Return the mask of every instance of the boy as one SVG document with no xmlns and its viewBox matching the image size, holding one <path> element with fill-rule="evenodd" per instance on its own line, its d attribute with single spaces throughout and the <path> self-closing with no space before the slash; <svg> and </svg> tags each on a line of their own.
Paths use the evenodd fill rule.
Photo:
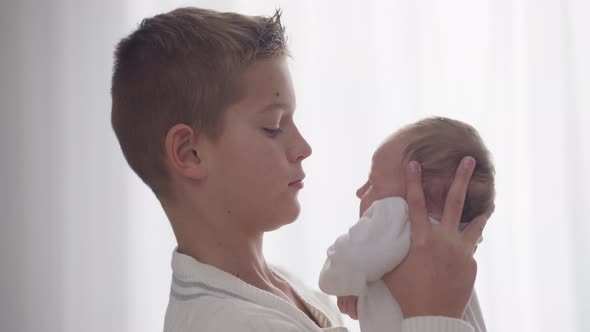
<svg viewBox="0 0 590 332">
<path fill-rule="evenodd" d="M 300 134 L 293 120 L 295 97 L 289 71 L 286 64 L 287 48 L 279 13 L 271 17 L 255 17 L 191 8 L 182 8 L 147 19 L 117 46 L 112 85 L 112 124 L 124 155 L 130 166 L 157 196 L 172 226 L 178 245 L 172 256 L 173 280 L 164 331 L 297 331 L 344 330 L 337 311 L 324 295 L 313 292 L 287 273 L 276 270 L 267 263 L 262 254 L 263 234 L 295 221 L 299 213 L 298 192 L 303 186 L 302 161 L 311 154 L 311 148 Z M 408 199 L 416 231 L 411 235 L 432 239 L 427 242 L 451 248 L 443 264 L 430 267 L 444 277 L 439 283 L 461 287 L 464 291 L 451 294 L 428 278 L 412 278 L 411 282 L 401 282 L 416 273 L 416 267 L 433 253 L 432 248 L 417 243 L 407 261 L 385 278 L 404 309 L 407 331 L 436 331 L 457 327 L 456 331 L 472 331 L 456 319 L 464 308 L 475 276 L 475 263 L 469 253 L 473 250 L 474 237 L 479 235 L 488 216 L 480 216 L 470 239 L 463 239 L 451 231 L 443 236 L 428 229 L 421 194 L 419 166 L 413 163 L 408 181 L 408 189 L 415 199 Z M 452 196 L 460 203 L 473 168 L 473 161 L 468 159 L 458 171 Z M 456 222 L 457 206 L 448 206 L 444 223 L 451 225 Z"/>
<path fill-rule="evenodd" d="M 438 117 L 425 119 L 404 128 L 386 140 L 375 152 L 369 179 L 356 193 L 361 200 L 360 207 L 361 219 L 345 234 L 339 237 L 328 250 L 328 255 L 319 279 L 320 289 L 326 293 L 339 296 L 339 307 L 355 316 L 357 312 L 362 332 L 378 332 L 397 325 L 400 331 L 403 317 L 399 306 L 381 280 L 384 274 L 396 267 L 406 256 L 410 247 L 410 229 L 405 192 L 404 168 L 409 159 L 419 161 L 423 168 L 423 183 L 431 222 L 436 225 L 441 218 L 447 191 L 451 184 L 454 171 L 464 155 L 472 155 L 478 161 L 468 190 L 460 226 L 461 230 L 476 216 L 491 208 L 494 200 L 494 168 L 488 151 L 474 128 L 459 121 Z M 475 293 L 463 317 L 477 331 L 487 331 Z"/>
</svg>

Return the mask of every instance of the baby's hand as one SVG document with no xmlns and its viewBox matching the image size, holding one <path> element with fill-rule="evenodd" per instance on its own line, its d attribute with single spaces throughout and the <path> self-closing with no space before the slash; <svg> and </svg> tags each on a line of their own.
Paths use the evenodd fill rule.
<svg viewBox="0 0 590 332">
<path fill-rule="evenodd" d="M 341 296 L 337 297 L 337 303 L 338 307 L 341 312 L 341 313 L 346 314 L 350 317 L 355 320 L 358 320 L 358 312 L 357 307 L 358 297 L 354 296 Z"/>
</svg>

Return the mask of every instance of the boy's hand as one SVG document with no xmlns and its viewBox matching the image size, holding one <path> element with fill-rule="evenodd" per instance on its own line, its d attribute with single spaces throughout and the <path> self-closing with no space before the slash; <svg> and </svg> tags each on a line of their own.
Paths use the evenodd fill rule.
<svg viewBox="0 0 590 332">
<path fill-rule="evenodd" d="M 346 314 L 350 317 L 355 320 L 358 320 L 358 308 L 357 310 L 358 297 L 354 296 L 341 296 L 337 297 L 337 303 L 338 307 L 341 312 L 341 313 Z"/>
<path fill-rule="evenodd" d="M 477 268 L 473 254 L 486 222 L 494 208 L 474 219 L 461 233 L 458 229 L 466 192 L 476 161 L 470 157 L 465 157 L 456 171 L 455 178 L 449 190 L 445 204 L 442 221 L 439 225 L 434 225 L 429 222 L 423 193 L 420 167 L 417 162 L 410 162 L 407 171 L 407 198 L 411 223 L 411 247 L 408 255 L 399 266 L 385 275 L 383 279 L 393 296 L 399 303 L 405 318 L 417 316 L 441 316 L 461 318 L 472 294 Z"/>
</svg>

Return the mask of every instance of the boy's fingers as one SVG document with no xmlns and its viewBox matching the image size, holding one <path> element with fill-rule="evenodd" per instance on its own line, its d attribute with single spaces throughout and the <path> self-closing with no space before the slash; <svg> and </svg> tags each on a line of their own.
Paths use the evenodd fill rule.
<svg viewBox="0 0 590 332">
<path fill-rule="evenodd" d="M 493 213 L 495 206 L 492 204 L 488 211 L 472 220 L 467 227 L 463 230 L 462 235 L 466 241 L 469 248 L 472 248 L 474 253 L 484 229 L 487 222 Z"/>
<path fill-rule="evenodd" d="M 443 216 L 441 224 L 445 227 L 452 229 L 457 229 L 458 225 L 459 225 L 463 209 L 466 193 L 475 165 L 475 159 L 471 157 L 464 157 L 457 168 L 454 179 L 448 192 L 443 213 Z"/>
<path fill-rule="evenodd" d="M 419 163 L 415 161 L 408 162 L 406 173 L 406 188 L 407 192 L 406 195 L 409 211 L 409 216 L 412 229 L 411 234 L 413 239 L 420 235 L 424 234 L 425 230 L 428 225 L 428 213 L 427 213 L 422 184 L 421 172 Z"/>
</svg>

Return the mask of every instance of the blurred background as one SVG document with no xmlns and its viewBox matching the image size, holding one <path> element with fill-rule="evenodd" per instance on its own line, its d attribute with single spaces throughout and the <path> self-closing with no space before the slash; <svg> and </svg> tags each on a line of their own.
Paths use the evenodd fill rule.
<svg viewBox="0 0 590 332">
<path fill-rule="evenodd" d="M 366 179 L 373 150 L 394 129 L 429 115 L 449 116 L 475 125 L 494 155 L 497 172 L 497 207 L 477 253 L 479 271 L 476 285 L 489 331 L 590 331 L 590 129 L 590 2 L 583 0 L 502 0 L 286 1 L 57 0 L 53 1 L 3 0 L 0 5 L 0 292 L 0 330 L 8 332 L 35 331 L 162 331 L 171 278 L 170 259 L 176 242 L 157 200 L 126 165 L 110 126 L 110 83 L 113 47 L 145 17 L 188 5 L 259 15 L 271 15 L 275 8 L 282 8 L 293 57 L 291 65 L 298 97 L 297 123 L 315 151 L 305 163 L 306 187 L 301 194 L 302 214 L 297 222 L 267 236 L 266 258 L 297 273 L 310 285 L 315 286 L 327 247 L 356 221 L 358 202 L 353 193 Z M 357 324 L 349 321 L 353 332 Z"/>
</svg>

